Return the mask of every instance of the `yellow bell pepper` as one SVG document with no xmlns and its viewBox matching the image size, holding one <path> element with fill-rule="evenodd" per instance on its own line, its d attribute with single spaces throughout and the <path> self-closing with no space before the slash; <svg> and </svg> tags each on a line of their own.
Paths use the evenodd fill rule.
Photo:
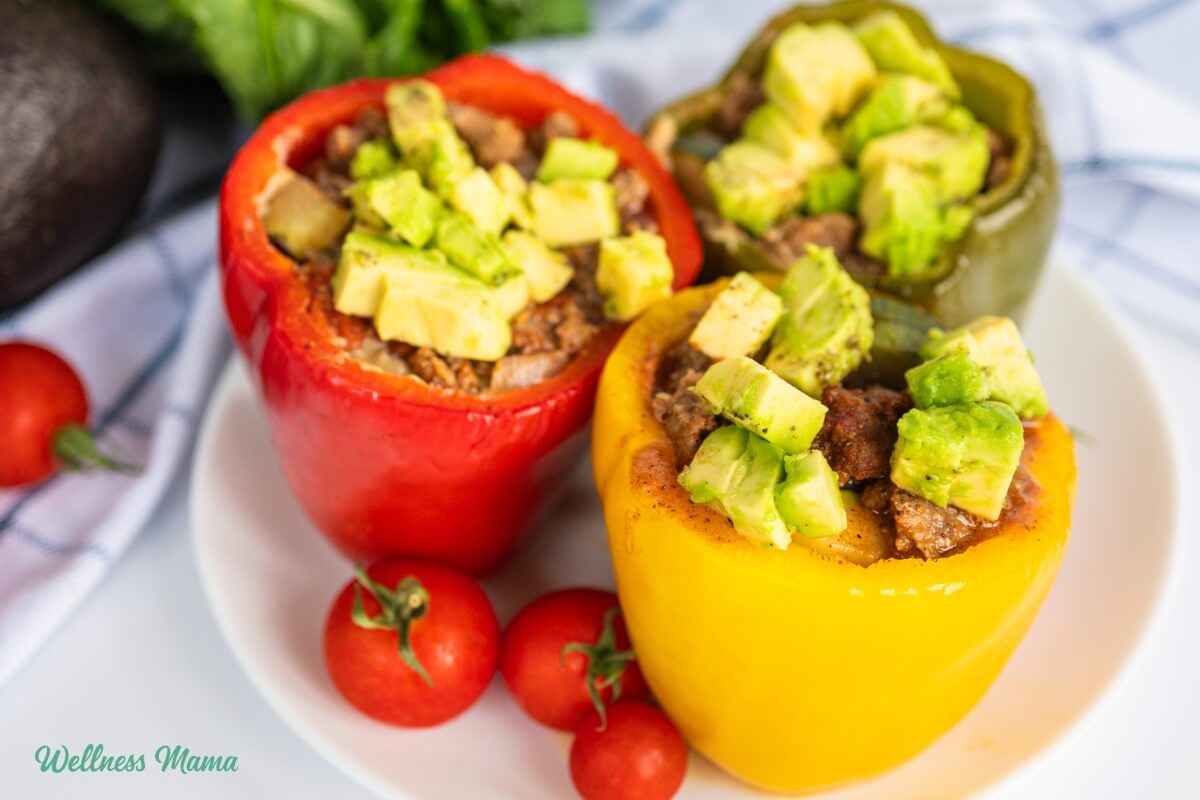
<svg viewBox="0 0 1200 800">
<path fill-rule="evenodd" d="M 740 779 L 770 792 L 810 792 L 873 776 L 912 758 L 962 718 L 987 690 L 1031 624 L 1055 578 L 1067 543 L 1075 470 L 1072 436 L 1052 413 L 1027 429 L 1026 465 L 1042 486 L 1031 516 L 960 553 L 939 560 L 885 559 L 866 567 L 830 558 L 798 540 L 786 551 L 761 549 L 735 533 L 725 516 L 692 502 L 677 482 L 674 449 L 651 410 L 649 400 L 660 355 L 685 335 L 725 281 L 679 293 L 648 311 L 625 334 L 603 371 L 594 422 L 593 460 L 623 612 L 643 672 L 656 697 L 697 751 Z M 854 531 L 875 532 L 875 516 L 852 503 L 846 508 Z"/>
</svg>

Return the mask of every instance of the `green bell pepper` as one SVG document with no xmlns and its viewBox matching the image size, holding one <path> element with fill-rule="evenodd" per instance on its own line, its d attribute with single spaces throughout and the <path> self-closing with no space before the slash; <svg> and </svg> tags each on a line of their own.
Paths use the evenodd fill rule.
<svg viewBox="0 0 1200 800">
<path fill-rule="evenodd" d="M 653 116 L 645 134 L 650 145 L 673 169 L 698 216 L 709 268 L 719 273 L 782 270 L 790 265 L 775 261 L 761 241 L 714 214 L 702 174 L 705 161 L 713 156 L 724 140 L 706 134 L 731 86 L 760 77 L 768 50 L 780 32 L 793 23 L 832 20 L 851 23 L 874 12 L 891 9 L 900 15 L 921 43 L 937 49 L 962 90 L 962 101 L 981 121 L 1012 143 L 1011 168 L 1004 181 L 965 202 L 973 217 L 961 237 L 944 244 L 937 262 L 917 276 L 855 275 L 868 288 L 915 303 L 951 327 L 988 313 L 1020 318 L 1033 293 L 1045 262 L 1056 223 L 1059 204 L 1058 175 L 1036 94 L 1030 82 L 1003 62 L 940 42 L 922 15 L 901 4 L 871 0 L 849 0 L 830 4 L 797 6 L 773 18 L 754 38 L 719 84 L 678 100 Z"/>
</svg>

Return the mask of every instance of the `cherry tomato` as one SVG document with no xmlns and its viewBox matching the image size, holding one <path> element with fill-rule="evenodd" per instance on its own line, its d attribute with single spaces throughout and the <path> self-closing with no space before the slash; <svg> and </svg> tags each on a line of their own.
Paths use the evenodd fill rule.
<svg viewBox="0 0 1200 800">
<path fill-rule="evenodd" d="M 84 427 L 88 419 L 89 405 L 84 386 L 70 365 L 55 353 L 40 346 L 24 342 L 0 343 L 0 448 L 0 486 L 18 486 L 36 482 L 52 474 L 59 465 L 74 468 L 120 466 L 98 453 Z"/>
<path fill-rule="evenodd" d="M 600 731 L 598 715 L 594 714 L 580 725 L 570 751 L 570 769 L 574 785 L 584 800 L 665 800 L 675 795 L 684 780 L 688 761 L 687 746 L 671 721 L 658 709 L 640 701 L 622 700 L 607 708 L 607 725 Z"/>
<path fill-rule="evenodd" d="M 617 597 L 613 593 L 596 589 L 578 588 L 558 591 L 542 596 L 520 611 L 505 630 L 500 663 L 501 673 L 518 704 L 535 720 L 559 730 L 572 731 L 584 719 L 620 697 L 642 699 L 648 695 L 648 689 L 632 653 L 624 624 L 620 617 Z"/>
<path fill-rule="evenodd" d="M 384 722 L 411 728 L 438 725 L 462 713 L 480 697 L 496 672 L 500 632 L 496 616 L 483 590 L 467 576 L 446 567 L 410 560 L 385 560 L 360 570 L 334 601 L 324 631 L 324 654 L 328 672 L 339 692 L 361 712 Z"/>
</svg>

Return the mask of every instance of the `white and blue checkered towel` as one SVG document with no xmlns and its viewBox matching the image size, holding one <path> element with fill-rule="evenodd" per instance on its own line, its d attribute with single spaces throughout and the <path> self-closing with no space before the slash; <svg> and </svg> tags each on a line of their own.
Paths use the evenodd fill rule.
<svg viewBox="0 0 1200 800">
<path fill-rule="evenodd" d="M 99 440 L 147 468 L 138 476 L 58 476 L 26 492 L 0 491 L 0 684 L 9 678 L 85 597 L 135 537 L 191 452 L 191 443 L 212 379 L 229 352 L 214 274 L 215 206 L 211 199 L 128 240 L 27 308 L 0 319 L 0 340 L 18 337 L 48 342 L 77 366 L 90 390 Z M 1051 7 L 1022 2 L 943 2 L 924 4 L 943 37 L 1006 58 L 1034 79 L 1040 90 L 1065 180 L 1065 207 L 1057 245 L 1070 252 L 1137 324 L 1156 328 L 1193 345 L 1200 363 L 1200 84 L 1195 82 L 1200 5 L 1172 0 L 1062 0 Z M 783 3 L 764 0 L 605 0 L 596 3 L 597 33 L 585 40 L 516 46 L 512 55 L 613 106 L 636 126 L 656 107 L 719 76 L 745 40 Z M 212 155 L 213 146 L 185 138 L 174 140 L 165 167 L 168 183 Z"/>
</svg>

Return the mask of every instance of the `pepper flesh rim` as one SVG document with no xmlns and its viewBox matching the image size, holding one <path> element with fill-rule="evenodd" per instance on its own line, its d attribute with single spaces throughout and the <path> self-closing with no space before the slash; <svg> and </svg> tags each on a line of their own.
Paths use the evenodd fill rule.
<svg viewBox="0 0 1200 800">
<path fill-rule="evenodd" d="M 270 243 L 260 219 L 262 197 L 280 170 L 312 157 L 335 125 L 352 121 L 365 108 L 382 105 L 387 86 L 417 77 L 386 79 L 362 79 L 307 94 L 266 119 L 235 157 L 221 188 L 221 268 L 226 279 L 236 270 L 251 280 L 260 293 L 260 306 L 252 311 L 273 333 L 283 335 L 288 351 L 322 366 L 325 382 L 378 400 L 384 397 L 400 405 L 449 407 L 484 414 L 506 414 L 537 407 L 576 387 L 601 365 L 621 334 L 617 325 L 599 334 L 559 375 L 528 388 L 485 397 L 438 389 L 412 379 L 367 369 L 334 343 L 331 331 L 306 310 L 311 298 L 293 260 Z M 623 162 L 637 171 L 649 183 L 652 206 L 675 270 L 674 289 L 690 284 L 699 272 L 703 252 L 686 202 L 671 178 L 639 139 L 606 109 L 571 93 L 547 77 L 523 69 L 496 55 L 466 56 L 420 77 L 439 86 L 448 98 L 493 111 L 499 107 L 529 128 L 556 109 L 572 113 L 584 133 L 618 150 Z M 252 359 L 261 360 L 253 350 L 267 335 L 260 327 L 245 332 Z M 522 84 L 522 96 L 509 98 L 497 81 Z"/>
</svg>

